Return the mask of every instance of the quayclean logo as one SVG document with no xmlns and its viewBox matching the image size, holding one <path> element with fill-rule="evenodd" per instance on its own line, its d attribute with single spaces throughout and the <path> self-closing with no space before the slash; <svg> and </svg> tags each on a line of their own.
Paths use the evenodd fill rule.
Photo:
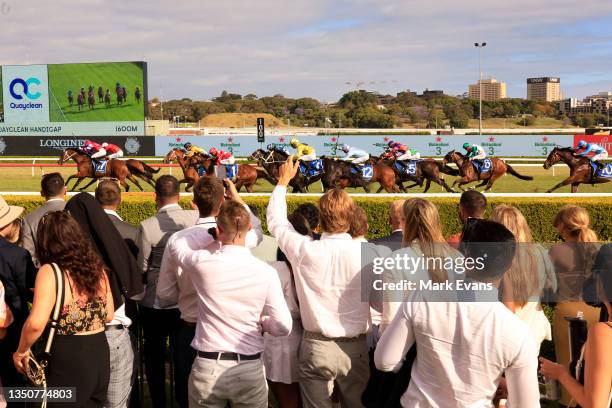
<svg viewBox="0 0 612 408">
<path fill-rule="evenodd" d="M 25 80 L 22 78 L 16 78 L 11 81 L 9 85 L 9 92 L 14 99 L 23 101 L 24 97 L 30 100 L 35 100 L 40 98 L 42 94 L 41 92 L 36 90 L 41 84 L 41 80 L 35 77 L 31 77 Z M 44 104 L 40 103 L 31 102 L 23 103 L 19 103 L 11 102 L 9 106 L 13 109 L 29 110 L 30 109 L 42 109 Z"/>
</svg>

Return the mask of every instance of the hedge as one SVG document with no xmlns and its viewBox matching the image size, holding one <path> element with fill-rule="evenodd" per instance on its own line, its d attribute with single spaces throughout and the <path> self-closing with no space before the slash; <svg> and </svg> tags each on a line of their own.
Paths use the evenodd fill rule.
<svg viewBox="0 0 612 408">
<path fill-rule="evenodd" d="M 525 215 L 533 233 L 534 240 L 542 242 L 554 242 L 560 240 L 557 232 L 552 225 L 552 220 L 557 211 L 564 205 L 573 204 L 585 207 L 590 213 L 592 226 L 602 241 L 612 241 L 612 200 L 605 198 L 582 197 L 558 198 L 517 198 L 495 197 L 489 199 L 489 213 L 491 207 L 502 203 L 515 206 Z M 390 233 L 390 226 L 388 220 L 389 204 L 397 198 L 385 197 L 382 193 L 380 197 L 354 197 L 355 202 L 365 210 L 368 215 L 369 223 L 369 238 L 379 237 Z M 127 222 L 136 225 L 144 219 L 156 213 L 155 205 L 152 195 L 131 195 L 127 194 L 124 198 L 118 212 Z M 438 207 L 445 234 L 450 235 L 459 231 L 461 227 L 457 214 L 457 205 L 459 197 L 430 198 Z M 43 204 L 43 198 L 16 196 L 7 195 L 3 197 L 11 204 L 26 207 L 26 213 Z M 246 203 L 257 209 L 266 229 L 265 222 L 265 212 L 269 197 L 245 197 Z M 309 202 L 316 203 L 317 197 L 309 197 L 289 196 L 288 201 L 289 212 L 302 203 Z M 186 208 L 190 207 L 190 198 L 182 198 L 181 205 Z"/>
</svg>

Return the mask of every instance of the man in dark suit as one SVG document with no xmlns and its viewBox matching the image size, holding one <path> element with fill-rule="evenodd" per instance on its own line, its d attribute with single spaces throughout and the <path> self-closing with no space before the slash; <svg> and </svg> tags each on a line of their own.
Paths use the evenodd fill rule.
<svg viewBox="0 0 612 408">
<path fill-rule="evenodd" d="M 59 172 L 55 172 L 44 175 L 41 180 L 41 190 L 40 194 L 45 198 L 46 202 L 42 206 L 25 216 L 22 223 L 21 234 L 21 245 L 29 252 L 36 267 L 40 267 L 36 254 L 36 237 L 38 225 L 41 219 L 46 213 L 56 211 L 62 211 L 65 206 L 64 197 L 66 193 L 66 189 L 64 184 L 64 180 Z"/>
<path fill-rule="evenodd" d="M 110 347 L 111 369 L 111 379 L 107 393 L 107 400 L 104 406 L 115 407 L 126 407 L 129 401 L 131 406 L 138 406 L 138 387 L 133 387 L 137 371 L 136 346 L 133 339 L 137 338 L 138 332 L 137 326 L 138 318 L 137 303 L 131 299 L 126 299 L 125 303 L 115 311 L 115 317 L 107 326 L 106 335 L 108 343 L 115 347 Z M 136 244 L 138 228 L 124 221 L 116 211 L 121 203 L 121 193 L 118 182 L 112 179 L 107 179 L 100 182 L 95 192 L 95 197 L 114 225 L 136 259 L 138 255 L 138 248 Z"/>
<path fill-rule="evenodd" d="M 381 237 L 370 240 L 370 242 L 379 245 L 383 245 L 389 247 L 393 252 L 401 247 L 403 235 L 402 229 L 403 227 L 403 215 L 402 213 L 405 200 L 396 200 L 390 204 L 389 220 L 392 230 L 391 234 L 386 236 Z"/>
</svg>

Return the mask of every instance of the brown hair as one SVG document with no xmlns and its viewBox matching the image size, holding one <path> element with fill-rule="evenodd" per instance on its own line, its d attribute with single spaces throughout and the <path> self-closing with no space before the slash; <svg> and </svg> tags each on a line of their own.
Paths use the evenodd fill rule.
<svg viewBox="0 0 612 408">
<path fill-rule="evenodd" d="M 95 197 L 98 202 L 103 206 L 112 206 L 120 204 L 121 199 L 121 191 L 118 182 L 115 180 L 107 179 L 100 182 L 97 187 L 95 191 Z"/>
<path fill-rule="evenodd" d="M 221 206 L 217 220 L 217 224 L 221 229 L 224 235 L 230 236 L 234 235 L 234 239 L 238 236 L 247 232 L 248 232 L 250 224 L 250 217 L 248 212 L 244 207 L 244 206 L 233 200 L 226 200 Z"/>
<path fill-rule="evenodd" d="M 222 180 L 216 177 L 203 177 L 199 179 L 194 188 L 194 195 L 193 202 L 198 208 L 200 217 L 208 217 L 218 211 L 223 200 L 225 190 Z"/>
<path fill-rule="evenodd" d="M 413 198 L 406 201 L 403 206 L 404 225 L 403 234 L 403 241 L 402 245 L 405 247 L 413 245 L 415 241 L 421 251 L 426 258 L 442 258 L 447 256 L 453 252 L 451 248 L 447 243 L 442 232 L 442 227 L 437 207 L 431 202 L 427 200 L 419 198 Z M 447 280 L 447 273 L 442 269 L 435 267 L 429 270 L 429 275 L 434 282 L 443 282 Z"/>
<path fill-rule="evenodd" d="M 368 231 L 368 220 L 366 212 L 359 206 L 355 205 L 354 210 L 353 216 L 351 218 L 349 233 L 353 238 L 362 237 L 366 235 Z"/>
<path fill-rule="evenodd" d="M 570 235 L 576 238 L 576 242 L 599 242 L 596 234 L 590 227 L 590 218 L 587 210 L 582 207 L 571 205 L 566 205 L 560 209 L 553 219 L 553 225 L 556 227 L 562 226 L 569 231 Z"/>
<path fill-rule="evenodd" d="M 42 264 L 56 263 L 62 271 L 67 272 L 74 284 L 77 292 L 85 295 L 90 299 L 100 292 L 101 286 L 104 276 L 105 268 L 101 259 L 93 247 L 89 238 L 85 236 L 81 228 L 71 215 L 63 211 L 56 211 L 45 214 L 39 224 L 37 234 L 37 256 Z"/>
<path fill-rule="evenodd" d="M 2 232 L 2 236 L 9 242 L 13 244 L 17 244 L 20 240 L 20 234 L 22 225 L 22 221 L 19 217 L 0 229 Z"/>
<path fill-rule="evenodd" d="M 321 227 L 322 231 L 330 233 L 345 233 L 349 231 L 350 227 L 350 221 L 353 216 L 355 206 L 349 195 L 343 190 L 338 188 L 334 188 L 323 195 L 319 200 L 320 218 Z"/>
</svg>

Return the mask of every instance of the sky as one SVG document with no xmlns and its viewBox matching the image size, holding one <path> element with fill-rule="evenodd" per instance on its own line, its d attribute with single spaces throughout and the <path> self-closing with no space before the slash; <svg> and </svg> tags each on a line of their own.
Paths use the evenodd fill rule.
<svg viewBox="0 0 612 408">
<path fill-rule="evenodd" d="M 603 91 L 612 91 L 612 0 L 439 0 L 431 1 L 399 0 L 177 0 L 173 1 L 151 0 L 0 0 L 0 65 L 14 64 L 144 60 L 148 62 L 149 97 L 160 96 L 165 100 L 185 97 L 204 101 L 218 95 L 224 90 L 242 94 L 253 93 L 259 96 L 281 94 L 290 97 L 313 97 L 323 101 L 336 101 L 345 92 L 357 88 L 391 94 L 404 90 L 442 89 L 449 95 L 463 94 L 478 77 L 478 52 L 473 42 L 488 42 L 482 50 L 482 74 L 506 82 L 509 97 L 526 97 L 526 77 L 559 76 L 565 97 L 580 97 Z"/>
</svg>

